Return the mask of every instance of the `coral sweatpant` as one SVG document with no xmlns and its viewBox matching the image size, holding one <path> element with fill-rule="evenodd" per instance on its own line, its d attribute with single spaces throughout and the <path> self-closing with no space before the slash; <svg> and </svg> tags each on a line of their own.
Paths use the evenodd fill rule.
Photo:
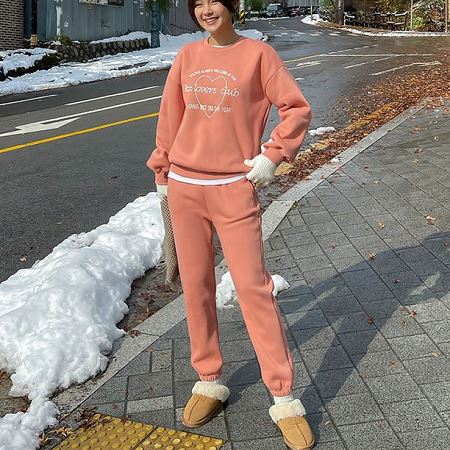
<svg viewBox="0 0 450 450">
<path fill-rule="evenodd" d="M 220 239 L 224 255 L 234 283 L 245 323 L 261 368 L 262 379 L 273 395 L 284 396 L 291 393 L 294 373 L 291 355 L 287 343 L 278 307 L 272 293 L 273 282 L 265 267 L 261 231 L 261 217 L 259 203 L 253 186 L 246 178 L 229 184 L 204 186 L 184 183 L 169 178 L 168 189 L 168 198 L 183 289 L 187 321 L 190 340 L 192 365 L 202 381 L 211 381 L 220 377 L 223 363 L 222 355 L 220 350 L 215 295 L 216 284 L 214 267 L 213 226 Z"/>
</svg>

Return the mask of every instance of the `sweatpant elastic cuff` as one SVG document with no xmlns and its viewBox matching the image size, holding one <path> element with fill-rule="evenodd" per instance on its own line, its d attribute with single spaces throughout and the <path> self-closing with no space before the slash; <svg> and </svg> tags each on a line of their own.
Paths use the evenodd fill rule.
<svg viewBox="0 0 450 450">
<path fill-rule="evenodd" d="M 292 388 L 284 388 L 286 389 L 275 391 L 271 391 L 272 396 L 280 397 L 284 397 L 289 395 L 292 394 Z"/>
<path fill-rule="evenodd" d="M 214 381 L 220 378 L 221 376 L 221 374 L 216 374 L 212 375 L 199 375 L 200 380 L 203 381 Z"/>
</svg>

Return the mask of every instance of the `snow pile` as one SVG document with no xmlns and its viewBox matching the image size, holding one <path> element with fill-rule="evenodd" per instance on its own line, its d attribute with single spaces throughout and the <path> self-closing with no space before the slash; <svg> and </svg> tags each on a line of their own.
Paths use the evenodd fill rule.
<svg viewBox="0 0 450 450">
<path fill-rule="evenodd" d="M 18 69 L 27 69 L 34 66 L 36 62 L 42 60 L 45 55 L 55 54 L 57 51 L 48 49 L 41 48 L 37 48 L 33 49 L 29 49 L 11 50 L 4 52 L 0 55 L 3 59 L 0 63 L 0 71 L 2 70 L 6 77 L 10 71 L 12 72 Z"/>
<path fill-rule="evenodd" d="M 118 36 L 116 37 L 112 37 L 99 40 L 91 41 L 91 43 L 98 43 L 117 42 L 133 40 L 138 39 L 148 39 L 149 43 L 150 42 L 151 34 L 146 32 L 140 31 L 134 31 L 136 32 L 131 32 L 125 35 Z"/>
<path fill-rule="evenodd" d="M 439 37 L 446 36 L 446 33 L 442 32 L 428 32 L 406 31 L 408 30 L 402 31 L 388 31 L 384 32 L 374 31 L 372 32 L 360 30 L 349 27 L 342 28 L 353 34 L 364 35 L 368 36 L 401 37 L 432 37 L 436 36 Z"/>
<path fill-rule="evenodd" d="M 335 131 L 337 130 L 333 127 L 319 127 L 319 128 L 311 130 L 308 131 L 308 134 L 312 136 L 318 136 Z"/>
<path fill-rule="evenodd" d="M 324 22 L 323 21 L 320 17 L 319 14 L 313 14 L 311 19 L 311 15 L 305 16 L 301 21 L 306 24 L 314 25 L 320 22 Z"/>
<path fill-rule="evenodd" d="M 232 308 L 235 306 L 230 303 L 237 300 L 234 284 L 231 277 L 231 274 L 228 272 L 222 276 L 221 281 L 217 286 L 216 291 L 216 304 L 218 309 L 225 309 Z M 273 275 L 272 278 L 274 285 L 273 295 L 276 296 L 280 291 L 288 289 L 290 287 L 286 280 L 279 275 Z"/>
<path fill-rule="evenodd" d="M 11 378 L 13 384 L 10 394 L 14 396 L 27 396 L 32 402 L 27 413 L 9 414 L 0 419 L 0 449 L 23 450 L 34 449 L 38 444 L 38 436 L 47 426 L 56 423 L 57 408 L 48 399 L 58 389 L 65 389 L 74 383 L 81 383 L 106 369 L 108 358 L 104 355 L 110 352 L 114 341 L 125 333 L 115 326 L 129 309 L 125 302 L 130 293 L 132 281 L 144 274 L 145 270 L 156 265 L 162 254 L 163 227 L 159 200 L 156 193 L 151 193 L 144 197 L 139 197 L 120 211 L 105 224 L 90 232 L 70 236 L 55 248 L 52 253 L 29 269 L 22 269 L 0 285 L 0 367 L 13 374 Z"/>
<path fill-rule="evenodd" d="M 86 63 L 70 63 L 24 75 L 10 80 L 6 80 L 0 83 L 0 95 L 57 88 L 88 82 L 121 77 L 159 69 L 169 68 L 178 52 L 183 45 L 207 37 L 199 31 L 195 33 L 188 33 L 178 36 L 172 36 L 160 35 L 160 47 L 101 57 Z M 256 39 L 262 39 L 262 33 L 256 30 L 243 30 L 240 34 Z M 150 38 L 150 33 L 139 33 L 140 37 Z M 123 36 L 113 39 L 123 39 Z"/>
</svg>

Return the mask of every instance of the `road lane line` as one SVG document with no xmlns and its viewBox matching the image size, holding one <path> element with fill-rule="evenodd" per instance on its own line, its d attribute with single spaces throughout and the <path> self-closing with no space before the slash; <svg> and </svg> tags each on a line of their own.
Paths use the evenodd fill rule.
<svg viewBox="0 0 450 450">
<path fill-rule="evenodd" d="M 349 66 L 345 66 L 344 69 L 347 69 L 357 67 L 364 65 L 373 63 L 377 62 L 382 61 L 393 58 L 392 56 L 390 56 L 383 58 L 364 62 L 361 63 L 355 64 Z"/>
<path fill-rule="evenodd" d="M 158 116 L 160 112 L 156 112 L 119 121 L 108 123 L 98 126 L 76 131 L 39 140 L 4 148 L 0 148 L 0 154 L 18 150 L 42 144 L 59 140 L 64 139 L 75 136 L 89 133 L 108 128 L 129 123 L 141 120 Z"/>
<path fill-rule="evenodd" d="M 389 72 L 393 72 L 407 67 L 416 66 L 414 65 L 421 66 L 432 66 L 439 65 L 443 64 L 439 61 L 436 61 L 427 63 L 421 62 L 416 62 L 409 64 L 393 68 L 383 71 L 371 74 L 373 76 L 384 74 Z"/>
<path fill-rule="evenodd" d="M 54 122 L 72 118 L 76 117 L 77 118 L 86 115 L 109 110 L 121 107 L 149 101 L 163 97 L 161 96 L 156 96 L 154 97 L 146 98 L 134 101 L 113 105 L 106 107 L 81 112 L 69 115 L 56 118 L 52 118 L 24 125 L 21 125 L 21 127 L 25 126 L 30 127 L 34 125 L 40 125 Z M 17 130 L 19 127 L 16 127 Z"/>
<path fill-rule="evenodd" d="M 149 87 L 141 88 L 113 94 L 101 96 L 74 102 L 66 103 L 65 106 L 69 106 L 76 105 L 108 98 L 125 95 L 132 93 L 139 92 L 159 87 L 161 86 L 151 86 Z"/>
<path fill-rule="evenodd" d="M 42 96 L 26 99 L 8 102 L 2 103 L 0 103 L 0 106 L 4 106 L 14 104 L 32 101 L 39 100 L 44 98 L 48 98 L 57 96 L 57 94 L 53 94 L 49 95 Z"/>
</svg>

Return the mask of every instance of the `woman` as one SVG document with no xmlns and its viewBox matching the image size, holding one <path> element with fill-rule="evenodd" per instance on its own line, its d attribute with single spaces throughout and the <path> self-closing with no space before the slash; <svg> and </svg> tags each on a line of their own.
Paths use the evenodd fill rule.
<svg viewBox="0 0 450 450">
<path fill-rule="evenodd" d="M 157 193 L 168 198 L 184 295 L 191 350 L 191 363 L 201 379 L 193 386 L 192 395 L 184 410 L 182 421 L 187 428 L 201 426 L 210 420 L 228 398 L 230 390 L 221 382 L 222 356 L 220 351 L 216 310 L 213 244 L 213 226 L 217 232 L 234 283 L 245 322 L 261 368 L 262 379 L 274 397 L 274 404 L 268 412 L 281 431 L 287 445 L 292 449 L 300 450 L 313 448 L 314 438 L 305 417 L 305 411 L 301 401 L 292 397 L 293 366 L 278 308 L 272 293 L 273 284 L 264 264 L 260 212 L 255 187 L 269 183 L 273 179 L 276 168 L 283 160 L 293 162 L 310 122 L 310 108 L 298 86 L 272 47 L 262 42 L 238 35 L 233 28 L 233 18 L 237 5 L 236 0 L 189 0 L 189 11 L 194 22 L 210 34 L 208 38 L 184 46 L 175 59 L 167 79 L 162 99 L 156 137 L 156 147 L 147 164 L 156 173 Z M 269 141 L 260 146 L 271 103 L 279 109 L 280 123 L 272 132 Z"/>
</svg>

